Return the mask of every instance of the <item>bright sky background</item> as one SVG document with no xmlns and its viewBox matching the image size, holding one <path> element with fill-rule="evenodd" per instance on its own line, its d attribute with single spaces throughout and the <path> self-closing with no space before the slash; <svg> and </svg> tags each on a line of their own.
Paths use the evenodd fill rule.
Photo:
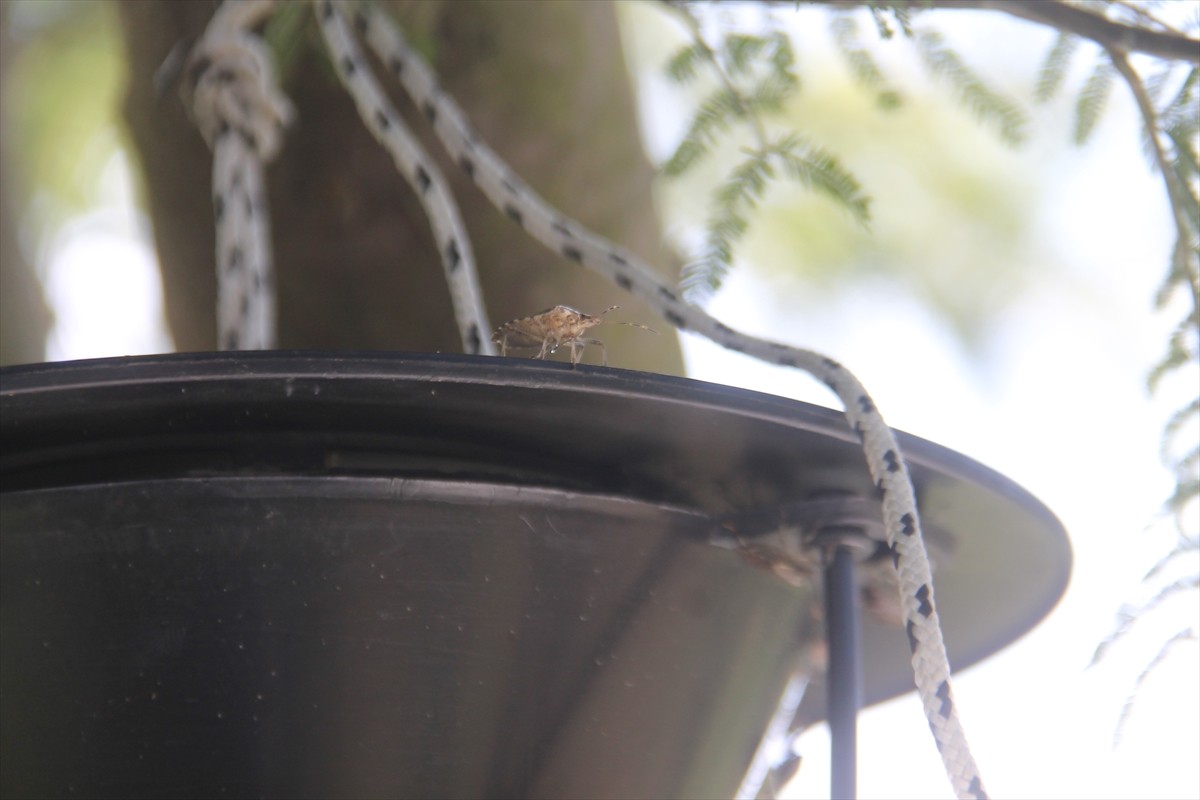
<svg viewBox="0 0 1200 800">
<path fill-rule="evenodd" d="M 1117 718 L 1136 677 L 1164 639 L 1197 619 L 1195 595 L 1160 611 L 1097 667 L 1087 669 L 1092 650 L 1111 629 L 1120 605 L 1148 596 L 1140 577 L 1173 543 L 1174 530 L 1157 515 L 1173 484 L 1159 457 L 1159 439 L 1165 418 L 1186 400 L 1187 385 L 1157 401 L 1146 396 L 1145 374 L 1163 353 L 1166 332 L 1180 313 L 1155 313 L 1152 302 L 1173 236 L 1160 181 L 1142 159 L 1137 116 L 1124 87 L 1120 86 L 1092 144 L 1074 150 L 1061 129 L 1029 146 L 1030 158 L 1045 158 L 1045 183 L 1038 190 L 1048 214 L 1041 224 L 1075 279 L 1041 282 L 1006 314 L 981 369 L 921 306 L 867 286 L 844 292 L 836 304 L 803 302 L 782 310 L 752 271 L 741 270 L 712 302 L 710 311 L 735 328 L 827 352 L 858 372 L 891 425 L 950 447 L 993 467 L 1028 489 L 1056 513 L 1070 533 L 1075 559 L 1072 581 L 1062 603 L 1043 624 L 1013 646 L 959 676 L 954 687 L 970 739 L 993 798 L 1200 797 L 1200 657 L 1195 642 L 1183 643 L 1145 686 L 1118 746 L 1112 744 Z M 68 226 L 47 253 L 46 288 L 59 320 L 48 347 L 51 360 L 165 351 L 170 340 L 162 327 L 160 290 L 145 225 L 133 208 L 127 165 L 121 157 L 110 165 L 102 194 L 103 207 Z M 861 798 L 950 797 L 950 791 L 915 695 L 866 710 L 860 719 L 859 786 Z M 830 405 L 823 387 L 799 374 L 765 366 L 690 336 L 683 339 L 690 376 Z M 1001 58 L 1038 59 L 1050 40 L 998 15 L 939 15 L 938 27 L 987 65 Z M 828 795 L 828 743 L 823 727 L 802 736 L 799 748 L 806 760 L 789 796 L 820 797 Z M 665 146 L 650 114 L 646 130 L 651 152 L 660 157 Z"/>
</svg>

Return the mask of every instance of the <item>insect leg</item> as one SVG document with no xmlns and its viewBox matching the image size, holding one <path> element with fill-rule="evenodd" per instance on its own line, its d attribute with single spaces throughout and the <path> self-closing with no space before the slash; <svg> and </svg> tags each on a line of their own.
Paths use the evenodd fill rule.
<svg viewBox="0 0 1200 800">
<path fill-rule="evenodd" d="M 571 363 L 572 367 L 579 363 L 582 357 L 585 346 L 589 340 L 574 338 L 570 340 L 571 356 Z"/>
<path fill-rule="evenodd" d="M 602 357 L 602 365 L 607 367 L 607 357 L 606 346 L 601 340 L 595 339 L 578 339 L 576 340 L 581 346 L 589 344 L 596 345 L 601 349 Z M 571 343 L 574 345 L 575 342 Z"/>
</svg>

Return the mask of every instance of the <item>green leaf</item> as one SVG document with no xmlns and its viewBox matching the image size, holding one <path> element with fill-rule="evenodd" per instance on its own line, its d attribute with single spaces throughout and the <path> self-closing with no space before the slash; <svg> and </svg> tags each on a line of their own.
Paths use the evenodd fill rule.
<svg viewBox="0 0 1200 800">
<path fill-rule="evenodd" d="M 685 138 L 680 144 L 672 155 L 664 164 L 662 168 L 664 174 L 670 177 L 676 177 L 684 173 L 709 152 L 709 148 L 702 142 L 695 139 Z"/>
<path fill-rule="evenodd" d="M 936 31 L 922 29 L 915 38 L 918 50 L 929 69 L 956 89 L 965 105 L 982 120 L 995 124 L 1002 140 L 1013 145 L 1021 143 L 1025 135 L 1026 117 L 1019 107 L 1012 101 L 998 94 L 985 84 L 942 39 Z"/>
<path fill-rule="evenodd" d="M 894 32 L 882 9 L 874 5 L 870 6 L 870 12 L 876 25 L 877 31 L 880 37 L 886 40 L 890 39 L 894 36 Z"/>
<path fill-rule="evenodd" d="M 830 154 L 807 143 L 797 135 L 792 135 L 751 153 L 731 171 L 729 176 L 714 192 L 713 214 L 707 224 L 705 255 L 684 267 L 680 285 L 689 300 L 699 301 L 720 287 L 731 268 L 736 247 L 749 228 L 748 215 L 755 210 L 779 174 L 775 161 L 781 166 L 783 174 L 811 190 L 825 195 L 847 209 L 862 223 L 868 220 L 868 202 L 855 178 Z"/>
<path fill-rule="evenodd" d="M 744 100 L 749 111 L 761 113 L 771 113 L 779 111 L 783 106 L 786 99 L 792 95 L 798 85 L 794 76 L 789 73 L 772 73 L 764 78 Z"/>
<path fill-rule="evenodd" d="M 715 198 L 718 205 L 723 208 L 733 208 L 740 204 L 750 205 L 764 195 L 768 182 L 776 175 L 765 154 L 755 153 L 735 168 L 729 177 L 716 192 Z"/>
<path fill-rule="evenodd" d="M 1200 176 L 1200 158 L 1195 150 L 1194 132 L 1181 125 L 1173 125 L 1166 128 L 1164 132 L 1172 144 L 1175 158 L 1175 172 L 1186 185 L 1193 178 Z"/>
<path fill-rule="evenodd" d="M 1118 613 L 1118 623 L 1114 631 L 1098 645 L 1091 659 L 1091 664 L 1094 665 L 1104 658 L 1109 648 L 1128 634 L 1136 620 L 1144 616 L 1177 594 L 1200 588 L 1200 576 L 1189 575 L 1174 581 L 1159 589 L 1149 600 L 1137 607 L 1123 606 Z"/>
<path fill-rule="evenodd" d="M 681 273 L 680 288 L 684 296 L 693 302 L 704 299 L 720 288 L 724 273 L 723 268 L 705 256 L 697 260 L 684 265 Z"/>
<path fill-rule="evenodd" d="M 901 95 L 890 86 L 870 52 L 859 44 L 856 19 L 847 14 L 832 16 L 830 27 L 835 43 L 855 78 L 864 86 L 877 91 L 877 101 L 882 108 L 890 110 L 898 107 L 902 101 Z"/>
<path fill-rule="evenodd" d="M 1148 388 L 1153 392 L 1166 374 L 1188 363 L 1198 355 L 1197 326 L 1200 321 L 1200 313 L 1194 307 L 1173 330 L 1168 342 L 1167 353 L 1151 371 L 1147 379 Z"/>
<path fill-rule="evenodd" d="M 1114 733 L 1113 744 L 1114 749 L 1120 742 L 1121 733 L 1132 711 L 1133 704 L 1148 679 L 1165 661 L 1173 647 L 1181 642 L 1197 639 L 1197 631 L 1189 625 L 1164 640 L 1159 649 L 1154 656 L 1141 670 L 1134 681 L 1133 686 L 1123 705 Z"/>
<path fill-rule="evenodd" d="M 1163 573 L 1175 560 L 1181 556 L 1187 555 L 1195 551 L 1200 551 L 1200 540 L 1188 537 L 1179 540 L 1170 551 L 1158 559 L 1143 577 L 1142 581 L 1148 581 Z"/>
<path fill-rule="evenodd" d="M 1157 104 L 1167 81 L 1174 72 L 1175 64 L 1167 63 L 1154 71 L 1144 82 L 1144 86 L 1147 96 L 1156 104 Z"/>
<path fill-rule="evenodd" d="M 1176 95 L 1162 110 L 1160 117 L 1164 120 L 1164 124 L 1170 126 L 1177 125 L 1194 132 L 1200 125 L 1200 114 L 1197 113 L 1195 92 L 1200 75 L 1200 67 L 1193 67 L 1182 83 Z"/>
<path fill-rule="evenodd" d="M 766 37 L 735 33 L 725 37 L 723 48 L 731 75 L 740 75 L 745 74 L 752 68 L 755 58 L 773 43 Z"/>
<path fill-rule="evenodd" d="M 1076 103 L 1075 120 L 1073 139 L 1078 146 L 1084 144 L 1093 132 L 1110 95 L 1115 71 L 1111 61 L 1105 56 L 1101 56 L 1094 70 L 1081 91 Z"/>
<path fill-rule="evenodd" d="M 681 289 L 690 300 L 699 301 L 718 289 L 731 268 L 735 247 L 749 228 L 747 214 L 757 207 L 775 173 L 769 161 L 769 153 L 755 151 L 736 167 L 714 193 L 714 209 L 706 230 L 705 255 L 685 267 L 681 279 Z"/>
<path fill-rule="evenodd" d="M 1200 496 L 1200 480 L 1193 478 L 1183 480 L 1178 483 L 1174 492 L 1167 502 L 1168 509 L 1177 514 L 1182 513 L 1192 500 Z"/>
<path fill-rule="evenodd" d="M 693 42 L 682 47 L 671 56 L 664 67 L 665 74 L 678 84 L 685 85 L 696 76 L 698 64 L 710 57 L 709 49 L 701 42 Z"/>
<path fill-rule="evenodd" d="M 1200 236 L 1192 229 L 1190 242 L 1181 236 L 1177 239 L 1167 276 L 1156 291 L 1155 306 L 1159 309 L 1165 307 L 1177 288 L 1183 286 L 1195 294 L 1193 275 L 1200 274 L 1200 244 L 1197 240 Z M 1186 194 L 1184 199 L 1189 208 L 1200 208 L 1194 189 Z M 1190 229 L 1200 225 L 1200 214 L 1193 214 L 1187 222 Z M 1197 315 L 1194 310 L 1184 322 L 1200 327 L 1200 320 L 1196 319 Z M 1200 306 L 1200 298 L 1193 298 L 1193 307 Z"/>
<path fill-rule="evenodd" d="M 1171 466 L 1175 478 L 1176 488 L 1166 507 L 1178 516 L 1189 502 L 1200 495 L 1200 444 L 1191 445 L 1189 449 L 1178 457 L 1173 456 L 1172 449 L 1184 431 L 1189 431 L 1188 439 L 1194 439 L 1195 432 L 1191 429 L 1200 418 L 1200 396 L 1175 413 L 1165 426 L 1161 444 L 1163 462 Z M 1186 445 L 1191 442 L 1179 442 Z"/>
<path fill-rule="evenodd" d="M 1163 439 L 1168 439 L 1176 435 L 1190 423 L 1200 417 L 1200 397 L 1196 397 L 1191 403 L 1175 412 L 1164 427 Z"/>
<path fill-rule="evenodd" d="M 731 89 L 721 88 L 701 103 L 694 116 L 689 129 L 675 152 L 664 165 L 664 172 L 670 176 L 677 176 L 684 173 L 708 152 L 715 140 L 717 133 L 728 128 L 734 119 L 745 115 L 742 101 Z"/>
<path fill-rule="evenodd" d="M 1070 66 L 1071 59 L 1077 49 L 1080 42 L 1080 38 L 1065 32 L 1061 32 L 1046 57 L 1039 73 L 1034 97 L 1040 102 L 1044 102 L 1053 96 L 1060 87 Z"/>
<path fill-rule="evenodd" d="M 913 34 L 910 10 L 905 6 L 892 0 L 868 0 L 868 6 L 880 37 L 886 40 L 894 37 L 894 31 L 886 16 L 886 12 L 890 11 L 894 19 L 899 25 L 905 36 L 911 38 Z"/>
<path fill-rule="evenodd" d="M 795 181 L 835 199 L 861 219 L 866 219 L 866 202 L 856 181 L 830 155 L 805 145 L 795 136 L 777 143 L 763 142 L 765 127 L 760 117 L 780 110 L 800 84 L 794 70 L 795 56 L 790 38 L 782 31 L 763 36 L 740 33 L 726 35 L 717 51 L 719 56 L 700 39 L 675 54 L 666 68 L 674 77 L 688 77 L 704 59 L 721 72 L 723 86 L 699 105 L 679 146 L 663 167 L 665 175 L 680 176 L 710 152 L 721 134 L 736 122 L 753 121 L 759 148 L 747 154 L 713 193 L 712 210 L 706 229 L 704 253 L 685 267 L 681 282 L 685 294 L 694 297 L 717 289 L 732 265 L 735 249 L 749 228 L 751 215 L 777 176 L 780 165 Z"/>
<path fill-rule="evenodd" d="M 1180 157 L 1185 151 L 1193 161 L 1190 167 L 1178 156 L 1169 166 L 1178 182 L 1187 189 L 1179 194 L 1191 241 L 1183 241 L 1177 245 L 1182 250 L 1191 251 L 1190 255 L 1181 252 L 1179 269 L 1182 274 L 1200 274 L 1200 260 L 1194 252 L 1200 239 L 1200 200 L 1197 196 L 1197 187 L 1194 179 L 1196 175 L 1194 168 L 1196 154 L 1189 150 L 1176 152 Z"/>
<path fill-rule="evenodd" d="M 772 66 L 778 73 L 791 72 L 795 62 L 794 52 L 790 38 L 784 32 L 778 32 L 769 37 L 772 45 L 769 58 Z"/>
<path fill-rule="evenodd" d="M 807 144 L 799 136 L 791 136 L 779 144 L 778 151 L 787 175 L 802 185 L 833 199 L 849 210 L 859 222 L 866 223 L 869 219 L 869 200 L 853 175 L 842 166 L 835 156 L 819 148 Z"/>
<path fill-rule="evenodd" d="M 1197 446 L 1180 458 L 1175 467 L 1175 471 L 1177 479 L 1180 483 L 1197 480 L 1195 474 L 1200 466 L 1200 445 Z"/>
</svg>

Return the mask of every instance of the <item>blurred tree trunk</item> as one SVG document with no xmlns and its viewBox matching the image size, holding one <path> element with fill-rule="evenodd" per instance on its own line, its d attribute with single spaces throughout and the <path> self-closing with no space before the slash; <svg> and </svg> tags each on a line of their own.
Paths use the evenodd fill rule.
<svg viewBox="0 0 1200 800">
<path fill-rule="evenodd" d="M 18 199 L 24 196 L 20 187 L 26 178 L 21 173 L 19 160 L 13 150 L 8 104 L 5 97 L 0 97 L 0 190 L 0 365 L 37 362 L 44 360 L 46 339 L 51 323 L 51 316 L 34 269 L 19 245 L 17 211 L 20 206 Z M 13 62 L 15 47 L 9 34 L 7 9 L 0 9 L 0 85 L 6 85 L 9 64 Z"/>
<path fill-rule="evenodd" d="M 9 177 L 16 164 L 6 155 L 0 154 L 0 163 L 5 173 L 5 179 L 0 185 L 0 365 L 31 363 L 44 360 L 46 339 L 51 323 L 51 315 L 34 269 L 21 251 L 15 214 L 18 204 L 14 198 L 20 196 L 15 190 Z"/>
<path fill-rule="evenodd" d="M 415 198 L 382 149 L 366 131 L 328 65 L 315 21 L 307 16 L 295 58 L 281 68 L 282 86 L 297 108 L 297 119 L 268 175 L 279 298 L 281 348 L 339 348 L 461 352 L 447 291 L 428 225 Z M 668 264 L 651 200 L 652 171 L 641 150 L 630 79 L 626 71 L 611 3 L 478 2 L 428 0 L 389 7 L 415 42 L 430 43 L 443 84 L 460 102 L 485 139 L 543 196 L 592 228 L 660 265 Z M 168 322 L 179 350 L 213 349 L 215 340 L 215 288 L 209 152 L 181 104 L 176 87 L 157 98 L 152 77 L 177 42 L 194 43 L 217 4 L 161 1 L 118 4 L 129 58 L 130 78 L 125 113 L 143 168 L 147 204 L 162 265 Z M 542 248 L 491 206 L 443 155 L 412 106 L 398 91 L 392 93 L 399 109 L 442 164 L 462 208 L 480 266 L 486 301 L 494 325 L 563 302 L 594 313 L 616 302 L 626 307 L 620 318 L 664 325 L 613 286 Z M 606 332 L 615 365 L 679 374 L 681 361 L 676 339 L 614 326 Z"/>
</svg>

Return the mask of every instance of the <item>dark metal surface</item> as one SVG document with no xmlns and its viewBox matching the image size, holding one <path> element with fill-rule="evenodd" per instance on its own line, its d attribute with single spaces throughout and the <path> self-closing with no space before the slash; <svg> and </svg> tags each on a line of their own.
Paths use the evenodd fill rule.
<svg viewBox="0 0 1200 800">
<path fill-rule="evenodd" d="M 829 664 L 827 682 L 828 700 L 828 716 L 831 744 L 831 796 L 836 800 L 851 800 L 856 797 L 856 772 L 857 768 L 856 731 L 857 714 L 861 703 L 861 670 L 862 666 L 858 612 L 858 592 L 855 574 L 855 551 L 845 544 L 830 547 L 824 572 L 824 600 Z"/>
<path fill-rule="evenodd" d="M 3 593 L 3 775 L 7 788 L 16 752 L 27 758 L 92 712 L 105 719 L 87 741 L 62 746 L 85 776 L 100 774 L 97 743 L 119 731 L 146 743 L 141 751 L 116 737 L 109 756 L 162 755 L 171 743 L 221 740 L 178 774 L 178 797 L 217 787 L 214 775 L 266 795 L 318 784 L 312 794 L 371 795 L 469 794 L 719 796 L 735 787 L 798 651 L 815 636 L 815 596 L 704 542 L 718 519 L 831 494 L 873 494 L 859 445 L 838 412 L 785 399 L 683 379 L 524 360 L 397 354 L 236 353 L 158 356 L 7 368 L 0 372 Z M 1001 475 L 935 444 L 901 434 L 925 520 L 954 537 L 954 557 L 934 575 L 951 658 L 959 669 L 1012 642 L 1049 611 L 1066 585 L 1071 556 L 1061 526 L 1043 506 Z M 912 687 L 904 632 L 867 618 L 863 630 L 865 700 L 872 703 Z M 181 682 L 160 715 L 142 673 L 166 665 Z M 825 713 L 820 679 L 805 698 L 802 715 L 811 722 Z M 262 691 L 277 660 L 290 674 L 287 691 Z M 241 752 L 245 771 L 236 772 L 222 753 Z M 197 727 L 177 733 L 191 712 Z"/>
<path fill-rule="evenodd" d="M 784 586 L 695 540 L 706 532 L 702 520 L 689 513 L 607 497 L 500 485 L 478 488 L 421 479 L 226 477 L 127 482 L 2 493 L 3 768 L 4 795 L 116 797 L 664 797 L 730 795 L 774 700 L 744 686 L 780 685 L 791 663 L 804 606 Z"/>
</svg>

